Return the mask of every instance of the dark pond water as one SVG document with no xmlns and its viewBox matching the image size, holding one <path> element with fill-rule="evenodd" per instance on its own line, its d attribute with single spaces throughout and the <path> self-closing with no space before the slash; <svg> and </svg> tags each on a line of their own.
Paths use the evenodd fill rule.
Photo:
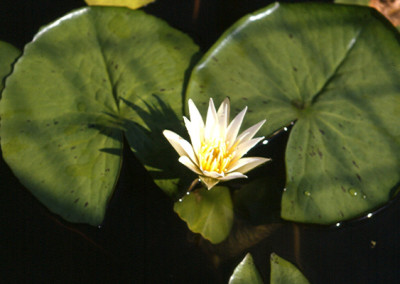
<svg viewBox="0 0 400 284">
<path fill-rule="evenodd" d="M 120 179 L 103 224 L 101 228 L 72 224 L 63 221 L 49 212 L 19 183 L 2 159 L 0 163 L 0 255 L 2 260 L 0 275 L 3 283 L 93 283 L 226 283 L 234 268 L 248 251 L 252 253 L 258 268 L 268 284 L 269 272 L 269 254 L 274 252 L 297 265 L 312 283 L 400 283 L 400 243 L 400 202 L 398 198 L 371 216 L 329 227 L 304 225 L 282 222 L 256 227 L 238 222 L 235 227 L 243 233 L 237 240 L 217 246 L 213 246 L 188 230 L 185 223 L 172 211 L 173 203 L 155 186 L 130 151 L 126 150 Z M 271 1 L 201 0 L 197 20 L 193 20 L 194 0 L 159 0 L 145 10 L 164 19 L 173 26 L 189 34 L 205 51 L 225 29 L 242 15 L 267 5 Z M 72 9 L 83 6 L 83 1 L 22 1 L 1 0 L 0 5 L 0 39 L 11 43 L 21 48 L 27 43 L 41 26 L 61 16 Z M 286 144 L 287 134 L 283 132 L 279 137 L 255 151 L 267 151 L 277 163 L 277 176 L 282 175 L 283 150 Z"/>
</svg>

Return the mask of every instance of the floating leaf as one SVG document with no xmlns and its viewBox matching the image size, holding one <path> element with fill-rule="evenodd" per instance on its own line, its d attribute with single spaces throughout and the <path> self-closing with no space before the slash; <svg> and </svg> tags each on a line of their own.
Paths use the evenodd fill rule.
<svg viewBox="0 0 400 284">
<path fill-rule="evenodd" d="M 359 6 L 316 4 L 281 4 L 277 3 L 242 19 L 226 32 L 195 67 L 188 86 L 188 95 L 198 105 L 205 104 L 209 97 L 213 97 L 217 105 L 228 95 L 231 99 L 232 108 L 239 110 L 246 104 L 252 112 L 247 115 L 245 128 L 266 117 L 267 121 L 259 133 L 269 135 L 295 121 L 291 131 L 285 156 L 287 173 L 286 188 L 282 200 L 282 217 L 293 221 L 328 224 L 358 216 L 386 203 L 392 196 L 392 190 L 400 180 L 400 88 L 400 50 L 398 33 L 379 13 L 372 9 Z"/>
<path fill-rule="evenodd" d="M 249 284 L 247 283 L 256 284 L 263 284 L 262 278 L 261 277 L 256 267 L 255 266 L 253 259 L 250 253 L 248 253 L 245 257 L 235 269 L 231 277 L 230 276 L 229 284 Z"/>
<path fill-rule="evenodd" d="M 291 263 L 285 260 L 274 253 L 271 253 L 271 271 L 270 284 L 309 284 L 309 282 L 299 270 Z"/>
<path fill-rule="evenodd" d="M 111 6 L 126 7 L 132 9 L 137 9 L 150 3 L 154 2 L 156 0 L 85 0 L 86 3 L 90 6 Z"/>
<path fill-rule="evenodd" d="M 174 208 L 175 212 L 187 223 L 190 230 L 196 233 L 200 233 L 204 238 L 208 239 L 211 243 L 216 244 L 222 242 L 228 235 L 232 227 L 233 221 L 233 210 L 232 201 L 228 187 L 216 186 L 210 190 L 202 188 L 191 193 L 175 203 Z"/>
<path fill-rule="evenodd" d="M 123 130 L 127 131 L 130 144 L 145 141 L 140 132 L 132 133 L 131 124 L 145 132 L 146 123 L 141 111 L 154 101 L 166 106 L 170 112 L 177 112 L 176 116 L 181 116 L 181 95 L 185 72 L 197 48 L 187 36 L 173 29 L 163 22 L 140 11 L 134 11 L 124 8 L 91 7 L 78 10 L 67 15 L 42 29 L 30 44 L 25 47 L 24 54 L 16 63 L 13 74 L 8 78 L 0 106 L 2 146 L 4 158 L 20 181 L 42 202 L 52 211 L 73 222 L 83 222 L 96 225 L 102 222 L 107 203 L 110 198 L 118 178 L 121 162 Z"/>
<path fill-rule="evenodd" d="M 4 78 L 8 75 L 9 75 L 12 69 L 12 64 L 20 54 L 20 51 L 16 48 L 10 44 L 0 41 L 0 94 L 4 87 Z"/>
</svg>

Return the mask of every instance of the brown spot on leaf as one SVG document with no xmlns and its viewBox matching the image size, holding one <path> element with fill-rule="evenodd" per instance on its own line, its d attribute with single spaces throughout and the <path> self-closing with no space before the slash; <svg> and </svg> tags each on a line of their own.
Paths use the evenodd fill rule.
<svg viewBox="0 0 400 284">
<path fill-rule="evenodd" d="M 357 177 L 360 182 L 362 181 L 361 176 L 358 174 L 356 174 Z"/>
<path fill-rule="evenodd" d="M 73 202 L 76 203 L 79 201 L 79 198 L 78 198 Z"/>
<path fill-rule="evenodd" d="M 353 165 L 358 168 L 359 168 L 359 167 L 355 161 L 352 161 Z"/>
<path fill-rule="evenodd" d="M 320 133 L 323 135 L 325 135 L 325 132 L 321 129 L 319 129 Z"/>
<path fill-rule="evenodd" d="M 86 208 L 88 206 L 88 202 L 87 201 L 84 205 Z"/>
</svg>

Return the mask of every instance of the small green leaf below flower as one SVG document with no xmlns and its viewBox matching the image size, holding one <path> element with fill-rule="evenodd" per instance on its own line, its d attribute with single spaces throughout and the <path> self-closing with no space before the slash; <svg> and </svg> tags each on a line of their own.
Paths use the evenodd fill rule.
<svg viewBox="0 0 400 284">
<path fill-rule="evenodd" d="M 208 190 L 204 187 L 198 190 L 196 190 L 178 200 L 174 205 L 174 210 L 187 224 L 191 231 L 200 234 L 214 244 L 222 242 L 229 234 L 231 230 L 233 222 L 233 206 L 229 190 L 227 187 L 219 186 L 215 186 L 212 190 Z"/>
</svg>

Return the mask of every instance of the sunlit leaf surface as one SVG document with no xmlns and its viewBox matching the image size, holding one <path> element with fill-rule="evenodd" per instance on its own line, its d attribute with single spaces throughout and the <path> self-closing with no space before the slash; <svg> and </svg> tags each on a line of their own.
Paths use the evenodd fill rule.
<svg viewBox="0 0 400 284">
<path fill-rule="evenodd" d="M 233 110 L 241 110 L 246 104 L 249 108 L 243 129 L 266 117 L 267 121 L 259 133 L 267 136 L 295 121 L 286 149 L 286 188 L 282 200 L 282 217 L 293 221 L 328 224 L 364 214 L 386 203 L 392 196 L 392 190 L 400 180 L 400 48 L 398 32 L 374 9 L 359 6 L 312 4 L 282 4 L 276 3 L 242 19 L 229 29 L 208 52 L 194 69 L 188 87 L 188 96 L 199 106 L 205 106 L 209 97 L 213 97 L 217 104 L 229 95 Z"/>
<path fill-rule="evenodd" d="M 2 121 L 1 140 L 4 159 L 22 183 L 42 202 L 52 211 L 73 222 L 83 222 L 95 225 L 102 223 L 107 203 L 114 189 L 120 171 L 123 135 L 125 130 L 130 144 L 134 150 L 146 150 L 148 130 L 159 126 L 153 117 L 162 121 L 171 115 L 181 117 L 181 97 L 184 75 L 193 54 L 198 49 L 187 36 L 171 28 L 165 23 L 140 11 L 134 11 L 124 8 L 91 7 L 82 9 L 69 14 L 42 29 L 25 49 L 24 54 L 17 62 L 13 73 L 7 80 L 0 107 L 0 113 Z M 149 105 L 169 113 L 161 112 L 149 119 Z M 146 153 L 137 153 L 146 165 Z"/>
<path fill-rule="evenodd" d="M 187 195 L 175 203 L 174 208 L 175 212 L 187 223 L 189 228 L 194 232 L 199 233 L 205 238 L 214 244 L 222 242 L 228 235 L 232 227 L 233 219 L 233 210 L 232 201 L 228 187 L 216 186 L 210 190 L 202 188 Z"/>
<path fill-rule="evenodd" d="M 136 9 L 146 5 L 155 1 L 156 0 L 85 0 L 86 3 L 90 6 L 110 6 L 127 7 L 131 9 Z"/>
<path fill-rule="evenodd" d="M 262 278 L 261 277 L 256 267 L 255 266 L 253 259 L 250 253 L 248 253 L 245 257 L 235 269 L 231 277 L 230 276 L 229 284 L 246 284 L 250 283 L 255 284 L 263 284 Z"/>
<path fill-rule="evenodd" d="M 299 270 L 291 263 L 280 257 L 277 254 L 273 253 L 271 255 L 271 269 L 270 284 L 309 284 L 309 282 Z"/>
</svg>

